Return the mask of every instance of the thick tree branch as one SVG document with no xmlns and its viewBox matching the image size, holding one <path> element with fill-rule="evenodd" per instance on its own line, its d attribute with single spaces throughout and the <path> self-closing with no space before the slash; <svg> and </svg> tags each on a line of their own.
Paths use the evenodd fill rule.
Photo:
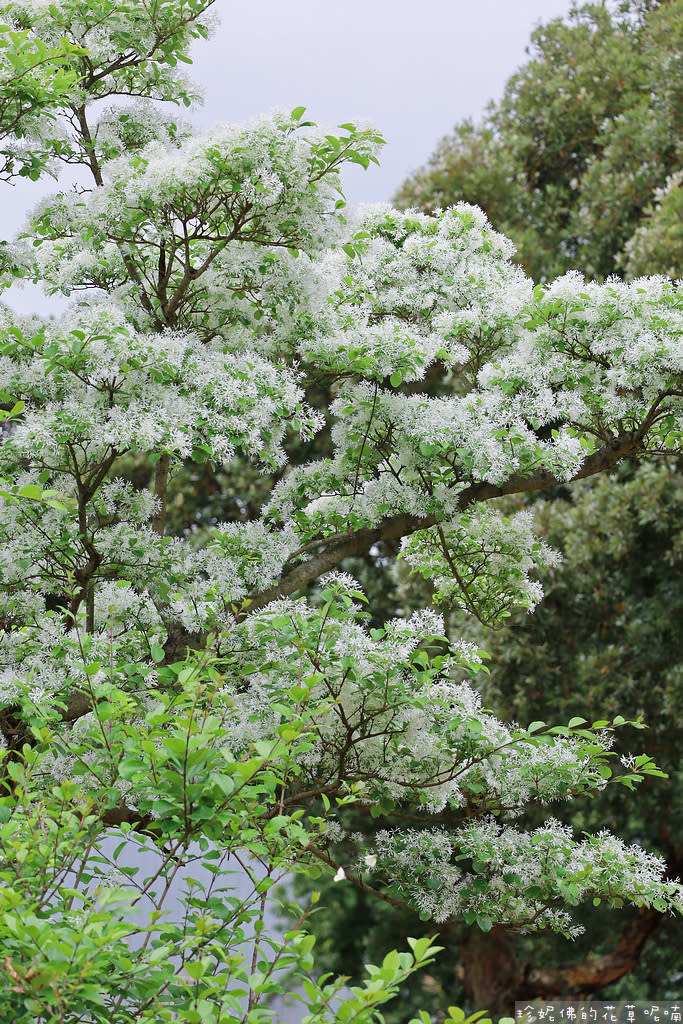
<svg viewBox="0 0 683 1024">
<path fill-rule="evenodd" d="M 170 455 L 164 452 L 159 458 L 156 464 L 155 470 L 154 495 L 158 503 L 158 508 L 151 521 L 152 529 L 162 537 L 164 533 L 166 513 L 166 502 L 168 479 L 170 467 Z"/>
<path fill-rule="evenodd" d="M 662 923 L 663 915 L 654 909 L 644 907 L 639 910 L 635 920 L 625 929 L 621 937 L 612 950 L 600 956 L 592 956 L 582 961 L 558 968 L 525 965 L 515 997 L 520 1000 L 557 998 L 561 995 L 583 996 L 596 993 L 608 985 L 634 970 L 638 963 L 645 944 Z"/>
<path fill-rule="evenodd" d="M 664 921 L 664 915 L 653 908 L 641 907 L 635 918 L 622 931 L 614 946 L 606 953 L 559 967 L 547 966 L 518 962 L 513 930 L 497 927 L 487 934 L 471 931 L 462 946 L 461 953 L 468 997 L 495 1015 L 514 1014 L 514 1001 L 529 1001 L 534 999 L 583 998 L 594 996 L 608 985 L 633 971 L 637 966 L 645 946 Z M 683 849 L 677 849 L 669 860 L 666 875 L 672 879 L 679 876 L 683 867 Z M 457 923 L 447 921 L 439 930 L 447 942 L 457 942 Z"/>
<path fill-rule="evenodd" d="M 335 535 L 333 539 L 321 539 L 319 543 L 322 550 L 308 560 L 286 570 L 278 584 L 265 591 L 252 595 L 249 612 L 257 610 L 270 602 L 298 591 L 338 565 L 344 559 L 360 554 L 379 542 L 394 540 L 431 527 L 438 521 L 435 515 L 424 517 L 400 515 L 386 518 L 377 526 Z M 533 492 L 553 487 L 566 482 L 546 469 L 540 469 L 531 475 L 515 474 L 500 486 L 485 482 L 473 484 L 460 493 L 458 510 L 463 511 L 476 504 L 506 495 Z M 583 479 L 609 469 L 621 459 L 638 453 L 643 432 L 639 430 L 627 433 L 587 457 L 579 471 L 571 480 Z"/>
</svg>

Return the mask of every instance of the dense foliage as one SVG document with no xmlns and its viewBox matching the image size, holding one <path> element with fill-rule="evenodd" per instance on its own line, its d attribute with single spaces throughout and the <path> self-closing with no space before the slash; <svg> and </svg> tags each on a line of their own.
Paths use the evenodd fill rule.
<svg viewBox="0 0 683 1024">
<path fill-rule="evenodd" d="M 434 952 L 428 939 L 412 940 L 410 953 L 389 952 L 364 985 L 343 993 L 340 980 L 315 979 L 304 906 L 281 939 L 267 928 L 268 889 L 288 872 L 323 873 L 435 922 L 579 933 L 572 909 L 583 901 L 682 910 L 681 886 L 663 879 L 661 858 L 604 830 L 579 837 L 547 813 L 547 806 L 662 774 L 649 756 L 612 751 L 620 714 L 556 726 L 506 724 L 484 708 L 470 680 L 482 667 L 477 643 L 449 638 L 441 615 L 429 608 L 370 628 L 361 591 L 339 563 L 397 540 L 405 566 L 434 585 L 439 601 L 494 623 L 516 606 L 530 610 L 542 595 L 534 574 L 558 557 L 535 533 L 529 512 L 507 516 L 486 503 L 504 495 L 529 493 L 603 472 L 625 458 L 676 451 L 681 444 L 681 290 L 661 278 L 597 286 L 573 274 L 536 289 L 511 259 L 512 247 L 476 207 L 460 205 L 435 217 L 381 207 L 347 212 L 339 178 L 344 162 L 373 163 L 382 141 L 374 129 L 345 123 L 332 135 L 303 120 L 303 107 L 198 135 L 155 109 L 151 100 L 192 96 L 178 71 L 192 37 L 206 33 L 203 0 L 164 0 L 151 6 L 20 2 L 2 8 L 10 29 L 69 53 L 59 91 L 44 91 L 7 143 L 8 173 L 61 161 L 90 169 L 93 184 L 43 199 L 7 256 L 5 283 L 26 277 L 73 298 L 65 314 L 48 321 L 1 311 L 0 392 L 9 420 L 1 446 L 0 588 L 3 767 L 0 812 L 1 933 L 10 1012 L 16 1021 L 268 1020 L 285 970 L 298 977 L 307 1021 L 367 1021 Z M 248 463 L 268 481 L 234 519 L 173 534 L 165 528 L 174 477 Z M 367 822 L 363 831 L 345 832 L 343 814 L 348 805 Z M 535 828 L 519 825 L 529 808 L 544 809 Z M 133 97 L 133 103 L 102 107 L 106 97 Z M 239 864 L 247 896 L 229 873 Z"/>
<path fill-rule="evenodd" d="M 535 616 L 515 616 L 502 629 L 485 637 L 492 673 L 483 680 L 483 699 L 503 715 L 524 720 L 530 711 L 545 719 L 574 713 L 588 716 L 599 707 L 607 716 L 618 709 L 631 718 L 641 714 L 647 727 L 643 745 L 669 775 L 640 790 L 637 801 L 625 808 L 613 800 L 609 789 L 567 818 L 578 828 L 618 827 L 620 834 L 657 850 L 665 857 L 671 877 L 683 871 L 681 784 L 683 770 L 676 715 L 683 701 L 683 668 L 679 630 L 683 605 L 680 575 L 683 534 L 680 464 L 675 461 L 658 466 L 623 467 L 618 475 L 588 481 L 574 492 L 534 506 L 535 516 L 546 540 L 564 550 L 562 570 L 544 578 L 545 599 Z M 587 909 L 582 918 L 593 954 L 611 954 L 621 941 L 625 954 L 620 965 L 621 981 L 604 991 L 604 998 L 648 999 L 666 990 L 674 999 L 680 995 L 679 951 L 683 937 L 680 919 L 627 914 L 619 924 Z M 552 966 L 568 981 L 566 965 L 582 961 L 585 952 L 549 941 L 519 946 L 519 960 Z"/>
<path fill-rule="evenodd" d="M 593 275 L 625 270 L 632 277 L 657 271 L 673 277 L 681 275 L 680 158 L 680 3 L 627 3 L 577 6 L 565 22 L 552 22 L 533 33 L 529 60 L 510 81 L 503 97 L 479 127 L 463 122 L 445 139 L 427 165 L 404 184 L 398 201 L 428 210 L 461 199 L 480 202 L 495 223 L 516 241 L 521 262 L 543 280 L 572 264 Z M 492 653 L 491 675 L 478 677 L 485 701 L 506 718 L 579 712 L 598 704 L 643 712 L 649 730 L 644 745 L 672 774 L 625 815 L 603 798 L 569 815 L 576 827 L 596 827 L 608 822 L 664 854 L 671 875 L 680 874 L 681 844 L 670 809 L 676 798 L 680 757 L 675 746 L 675 708 L 681 705 L 677 672 L 681 651 L 674 625 L 680 594 L 677 572 L 679 544 L 675 464 L 652 477 L 649 466 L 571 494 L 573 513 L 566 515 L 568 493 L 559 490 L 563 501 L 535 506 L 545 520 L 544 537 L 565 552 L 564 566 L 542 576 L 547 599 L 533 618 L 516 616 L 492 633 L 451 617 L 450 631 L 467 634 Z M 473 985 L 469 936 L 456 928 L 444 935 L 451 955 L 442 958 L 425 985 L 436 999 L 444 986 L 455 998 L 488 995 L 488 1006 L 558 991 L 595 991 L 622 975 L 621 987 L 608 989 L 613 998 L 657 997 L 664 986 L 675 993 L 679 942 L 673 921 L 640 915 L 616 928 L 599 914 L 582 913 L 587 933 L 579 949 L 538 938 L 530 945 L 509 933 L 477 946 L 477 959 L 490 962 L 490 972 Z M 371 910 L 373 945 L 395 940 L 396 931 L 379 909 Z M 345 940 L 347 967 L 363 953 L 365 936 L 350 929 Z M 408 603 L 427 601 L 430 593 L 403 590 Z M 320 938 L 327 944 L 327 930 L 318 923 Z M 579 607 L 574 591 L 585 596 Z M 340 962 L 332 951 L 328 962 Z"/>
</svg>

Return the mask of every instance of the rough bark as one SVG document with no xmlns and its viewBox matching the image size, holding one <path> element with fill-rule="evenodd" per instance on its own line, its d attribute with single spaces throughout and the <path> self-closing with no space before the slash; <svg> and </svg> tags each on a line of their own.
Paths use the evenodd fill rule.
<svg viewBox="0 0 683 1024">
<path fill-rule="evenodd" d="M 606 986 L 634 970 L 637 966 L 644 947 L 649 938 L 662 924 L 663 914 L 650 908 L 640 908 L 636 917 L 625 929 L 616 945 L 606 954 L 588 957 L 584 960 L 558 968 L 527 965 L 520 980 L 516 998 L 521 1000 L 558 998 L 564 996 L 587 998 L 596 994 Z"/>
<path fill-rule="evenodd" d="M 520 970 L 516 955 L 514 934 L 504 928 L 493 928 L 489 933 L 484 933 L 473 927 L 461 947 L 461 963 L 463 970 L 466 1003 L 477 1009 L 485 1009 L 495 1018 L 502 1016 L 514 1016 L 514 1006 L 520 979 Z"/>
<path fill-rule="evenodd" d="M 155 479 L 154 494 L 159 504 L 158 509 L 153 518 L 151 524 L 153 530 L 161 536 L 164 534 L 166 511 L 166 500 L 168 480 L 170 465 L 170 456 L 166 453 L 161 455 L 156 464 L 155 471 Z"/>
</svg>

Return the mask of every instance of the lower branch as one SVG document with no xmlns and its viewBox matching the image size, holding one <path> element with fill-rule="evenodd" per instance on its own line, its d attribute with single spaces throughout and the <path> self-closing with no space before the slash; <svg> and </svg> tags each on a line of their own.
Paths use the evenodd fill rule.
<svg viewBox="0 0 683 1024">
<path fill-rule="evenodd" d="M 636 917 L 624 930 L 619 940 L 608 953 L 558 968 L 525 965 L 516 998 L 520 1000 L 556 998 L 562 994 L 581 995 L 594 994 L 606 986 L 633 971 L 637 966 L 646 943 L 662 924 L 664 915 L 651 907 L 641 907 L 638 911 Z M 683 870 L 683 847 L 672 852 L 667 864 L 666 877 L 670 879 L 678 878 Z"/>
<path fill-rule="evenodd" d="M 287 596 L 312 583 L 321 575 L 333 569 L 344 559 L 360 554 L 379 542 L 394 540 L 434 526 L 438 520 L 434 514 L 426 517 L 400 515 L 386 518 L 379 525 L 335 535 L 334 539 L 324 538 L 319 541 L 320 553 L 284 572 L 278 584 L 263 592 L 250 595 L 249 614 L 274 600 Z M 516 474 L 500 485 L 484 482 L 471 485 L 460 493 L 458 509 L 463 511 L 476 504 L 507 495 L 534 492 L 567 483 L 544 468 L 529 476 Z M 638 454 L 639 434 L 629 432 L 586 458 L 581 468 L 571 480 L 577 480 L 603 472 L 610 468 L 623 458 Z"/>
<path fill-rule="evenodd" d="M 562 967 L 544 967 L 527 965 L 524 969 L 516 995 L 518 1000 L 550 999 L 568 995 L 583 996 L 595 994 L 608 985 L 633 971 L 637 966 L 645 944 L 662 923 L 663 915 L 654 909 L 642 907 L 638 912 L 636 919 L 628 926 L 615 946 L 608 953 Z"/>
</svg>

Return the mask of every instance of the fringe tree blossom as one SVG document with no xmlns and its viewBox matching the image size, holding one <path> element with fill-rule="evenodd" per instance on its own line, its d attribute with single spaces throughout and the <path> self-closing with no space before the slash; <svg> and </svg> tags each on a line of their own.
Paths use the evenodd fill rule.
<svg viewBox="0 0 683 1024">
<path fill-rule="evenodd" d="M 681 450 L 681 287 L 658 278 L 587 285 L 576 273 L 537 288 L 512 261 L 512 247 L 477 208 L 463 204 L 431 216 L 381 205 L 348 212 L 340 185 L 343 165 L 375 162 L 383 140 L 373 127 L 347 123 L 328 133 L 303 120 L 303 107 L 198 134 L 150 106 L 151 99 L 192 99 L 176 69 L 193 37 L 207 33 L 205 0 L 168 0 L 147 6 L 18 2 L 2 7 L 10 24 L 41 32 L 52 47 L 64 36 L 89 53 L 52 111 L 63 127 L 49 138 L 29 119 L 38 174 L 51 157 L 89 168 L 93 186 L 48 196 L 33 211 L 7 265 L 6 282 L 26 277 L 71 300 L 55 320 L 0 315 L 0 403 L 7 422 L 0 446 L 0 727 L 6 797 L 21 829 L 60 835 L 69 829 L 90 852 L 103 826 L 139 831 L 163 849 L 168 877 L 196 854 L 257 857 L 267 876 L 324 862 L 335 878 L 368 887 L 367 868 L 384 898 L 409 904 L 426 918 L 576 931 L 570 908 L 586 898 L 681 910 L 680 886 L 662 879 L 658 860 L 606 834 L 578 839 L 551 820 L 535 831 L 523 830 L 524 811 L 587 795 L 616 780 L 630 787 L 658 768 L 637 754 L 612 773 L 612 730 L 623 722 L 507 725 L 484 708 L 469 678 L 482 670 L 482 654 L 465 642 L 449 644 L 441 615 L 431 608 L 369 629 L 361 589 L 339 565 L 388 541 L 434 587 L 436 599 L 495 623 L 515 606 L 531 609 L 543 596 L 534 571 L 559 564 L 525 512 L 505 519 L 489 501 L 507 494 L 536 491 L 607 470 L 623 458 Z M 179 937 L 166 952 L 154 914 L 139 975 L 127 968 L 119 990 L 145 1006 L 144 981 L 177 955 L 189 977 L 225 997 L 237 977 L 253 1006 L 273 971 L 256 947 L 252 976 L 224 956 L 225 935 L 242 927 L 242 911 L 221 888 L 221 899 L 208 893 L 193 959 Z M 258 502 L 233 495 L 240 517 L 172 535 L 165 527 L 174 479 L 205 467 L 261 473 Z M 366 831 L 348 836 L 334 814 L 353 802 Z M 6 809 L 0 794 L 0 863 L 24 863 L 2 847 Z M 90 103 L 115 96 L 132 99 L 91 116 Z M 72 907 L 63 901 L 55 928 L 70 927 Z M 264 910 L 264 878 L 254 878 L 254 904 Z M 23 999 L 26 978 L 13 967 L 13 993 Z M 190 991 L 167 976 L 157 990 Z M 335 993 L 310 996 L 316 1014 Z M 51 905 L 36 881 L 38 913 Z M 307 939 L 295 929 L 301 965 Z M 55 826 L 43 827 L 42 799 Z"/>
<path fill-rule="evenodd" d="M 629 847 L 606 832 L 577 843 L 567 827 L 552 819 L 531 833 L 524 833 L 491 820 L 460 828 L 452 836 L 441 830 L 379 832 L 376 837 L 377 858 L 389 875 L 394 892 L 408 891 L 410 900 L 424 916 L 442 921 L 460 916 L 468 923 L 476 922 L 486 931 L 492 924 L 510 920 L 530 931 L 549 927 L 575 937 L 584 930 L 571 922 L 570 911 L 555 907 L 558 899 L 571 906 L 588 897 L 604 898 L 619 906 L 624 899 L 638 904 L 664 869 L 664 861 L 634 845 Z M 672 895 L 677 889 L 671 884 L 667 888 Z M 510 891 L 515 885 L 519 891 L 513 896 Z"/>
</svg>

